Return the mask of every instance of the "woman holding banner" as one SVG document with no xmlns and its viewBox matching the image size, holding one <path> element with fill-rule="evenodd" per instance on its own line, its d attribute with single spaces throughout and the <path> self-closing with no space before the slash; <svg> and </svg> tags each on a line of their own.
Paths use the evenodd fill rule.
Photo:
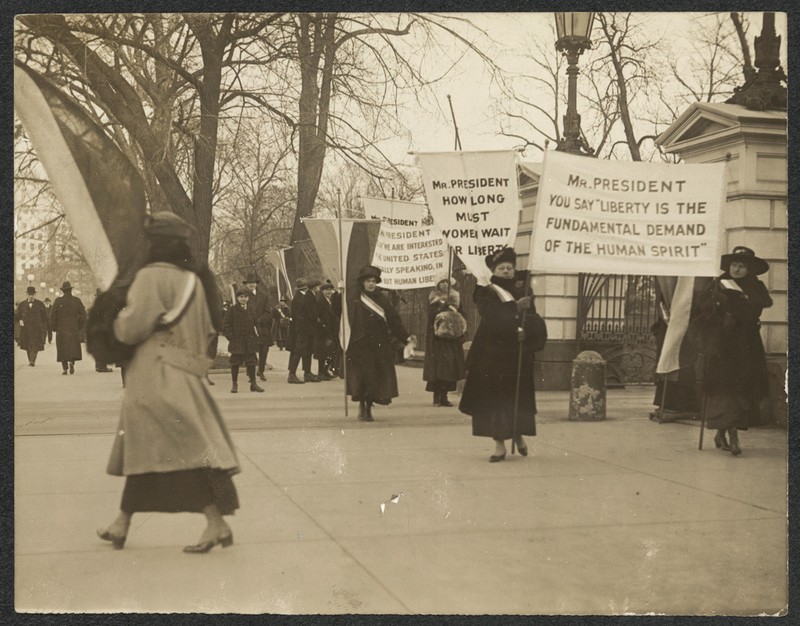
<svg viewBox="0 0 800 626">
<path fill-rule="evenodd" d="M 351 394 L 352 400 L 359 402 L 359 421 L 374 421 L 371 410 L 373 403 L 387 405 L 399 395 L 394 360 L 394 347 L 396 342 L 406 344 L 414 340 L 405 329 L 399 315 L 386 296 L 378 291 L 377 284 L 381 282 L 381 269 L 368 265 L 361 269 L 357 278 L 358 288 L 356 296 L 347 306 L 351 317 L 349 342 L 346 354 L 347 391 Z"/>
<path fill-rule="evenodd" d="M 450 407 L 454 405 L 447 398 L 448 392 L 456 389 L 457 381 L 466 377 L 466 368 L 463 351 L 463 345 L 466 329 L 466 324 L 460 310 L 460 293 L 453 288 L 455 280 L 444 275 L 429 295 L 428 322 L 426 336 L 425 359 L 422 379 L 426 382 L 426 391 L 433 392 L 433 405 L 437 407 Z"/>
<path fill-rule="evenodd" d="M 495 450 L 489 460 L 496 463 L 506 458 L 505 440 L 512 438 L 521 455 L 527 456 L 528 448 L 521 435 L 536 435 L 536 409 L 533 368 L 535 350 L 540 349 L 546 336 L 532 306 L 532 297 L 527 294 L 527 280 L 520 280 L 522 273 L 515 272 L 516 252 L 507 247 L 487 256 L 484 262 L 493 271 L 489 285 L 476 287 L 474 298 L 481 319 L 467 358 L 468 373 L 459 408 L 464 413 L 472 416 L 473 436 L 490 437 L 495 441 Z"/>
<path fill-rule="evenodd" d="M 702 334 L 704 411 L 707 428 L 716 429 L 715 445 L 735 456 L 741 454 L 737 431 L 747 429 L 758 417 L 758 403 L 767 395 L 768 383 L 765 354 L 760 332 L 760 316 L 764 308 L 772 306 L 773 302 L 765 285 L 755 277 L 768 271 L 770 265 L 748 248 L 736 245 L 731 254 L 722 255 L 721 266 L 723 272 L 699 298 L 697 323 Z"/>
</svg>

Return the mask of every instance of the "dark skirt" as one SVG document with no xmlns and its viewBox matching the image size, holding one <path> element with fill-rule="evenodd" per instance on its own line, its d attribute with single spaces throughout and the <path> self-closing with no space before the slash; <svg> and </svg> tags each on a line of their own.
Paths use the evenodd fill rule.
<svg viewBox="0 0 800 626">
<path fill-rule="evenodd" d="M 739 396 L 724 394 L 705 394 L 706 427 L 710 429 L 722 429 L 735 428 L 739 430 L 747 430 L 750 425 L 756 422 L 755 417 L 756 408 L 749 399 Z"/>
<path fill-rule="evenodd" d="M 502 408 L 489 412 L 477 412 L 472 414 L 472 422 L 473 436 L 481 436 L 490 437 L 496 440 L 502 440 L 511 439 L 515 433 L 514 424 L 513 409 L 509 410 Z M 516 429 L 516 435 L 536 436 L 535 414 L 520 411 L 517 418 Z"/>
<path fill-rule="evenodd" d="M 431 392 L 446 392 L 455 391 L 457 387 L 457 382 L 448 380 L 438 380 L 436 381 L 431 381 L 427 382 L 426 387 L 426 391 Z"/>
<path fill-rule="evenodd" d="M 227 470 L 215 469 L 195 469 L 181 471 L 138 474 L 127 476 L 122 498 L 121 510 L 127 513 L 144 512 L 164 512 L 168 513 L 187 512 L 201 512 L 206 506 L 216 505 L 222 515 L 232 515 L 239 506 L 238 497 L 231 476 Z"/>
</svg>

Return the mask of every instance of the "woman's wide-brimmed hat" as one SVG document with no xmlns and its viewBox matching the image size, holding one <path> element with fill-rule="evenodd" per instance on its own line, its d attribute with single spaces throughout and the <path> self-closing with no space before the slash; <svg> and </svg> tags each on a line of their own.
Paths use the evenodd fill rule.
<svg viewBox="0 0 800 626">
<path fill-rule="evenodd" d="M 515 266 L 517 255 L 513 248 L 505 247 L 486 256 L 484 261 L 489 269 L 494 270 L 500 263 L 509 262 Z"/>
<path fill-rule="evenodd" d="M 359 282 L 369 278 L 375 278 L 377 283 L 381 283 L 381 271 L 378 267 L 367 265 L 361 269 L 357 278 Z"/>
<path fill-rule="evenodd" d="M 187 239 L 191 238 L 194 229 L 190 224 L 172 212 L 166 211 L 161 211 L 152 214 L 145 219 L 144 231 L 147 236 L 170 237 L 182 239 Z"/>
<path fill-rule="evenodd" d="M 245 283 L 259 283 L 261 282 L 259 278 L 255 273 L 252 272 L 247 275 L 243 281 Z"/>
<path fill-rule="evenodd" d="M 438 286 L 440 283 L 449 281 L 449 282 L 451 286 L 455 286 L 456 285 L 456 281 L 454 277 L 448 277 L 445 273 L 437 278 L 436 285 Z"/>
<path fill-rule="evenodd" d="M 67 290 L 71 290 L 72 288 L 72 286 L 70 282 L 68 281 L 64 281 L 61 287 L 61 289 L 62 291 Z"/>
<path fill-rule="evenodd" d="M 26 291 L 27 295 L 34 295 L 36 294 L 36 290 L 35 287 L 31 286 L 29 286 Z"/>
<path fill-rule="evenodd" d="M 722 255 L 720 267 L 723 271 L 728 271 L 731 263 L 734 261 L 739 261 L 746 264 L 750 272 L 756 275 L 760 275 L 768 271 L 769 265 L 766 261 L 756 256 L 753 250 L 744 246 L 736 246 L 730 254 Z"/>
</svg>

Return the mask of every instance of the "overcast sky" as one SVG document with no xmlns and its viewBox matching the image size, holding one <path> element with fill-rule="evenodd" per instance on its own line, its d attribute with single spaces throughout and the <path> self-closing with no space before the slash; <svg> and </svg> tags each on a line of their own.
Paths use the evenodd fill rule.
<svg viewBox="0 0 800 626">
<path fill-rule="evenodd" d="M 470 150 L 511 148 L 519 144 L 519 140 L 498 135 L 496 122 L 491 115 L 491 96 L 488 76 L 477 59 L 466 57 L 460 61 L 455 72 L 435 87 L 435 97 L 443 114 L 438 115 L 433 112 L 434 104 L 426 111 L 415 108 L 406 122 L 413 130 L 412 151 L 446 151 L 454 148 L 454 133 L 446 95 L 451 94 L 463 150 Z M 506 62 L 525 52 L 533 37 L 547 38 L 552 36 L 553 12 L 543 13 L 477 13 L 463 14 L 474 23 L 487 31 L 494 40 L 502 43 Z M 690 51 L 690 13 L 663 13 L 640 14 L 646 21 L 646 28 L 652 28 L 654 38 L 663 37 L 668 39 L 675 51 L 683 47 Z M 786 71 L 786 15 L 778 13 L 776 17 L 776 32 L 782 39 L 782 57 Z M 407 152 L 405 142 L 400 141 L 390 148 L 396 160 L 410 164 L 415 160 Z M 752 50 L 753 38 L 761 31 L 762 13 L 749 13 L 750 26 L 748 36 Z"/>
</svg>

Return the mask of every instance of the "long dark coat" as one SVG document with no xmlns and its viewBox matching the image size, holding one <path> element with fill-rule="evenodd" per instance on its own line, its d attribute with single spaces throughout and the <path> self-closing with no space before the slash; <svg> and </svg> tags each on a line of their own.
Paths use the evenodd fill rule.
<svg viewBox="0 0 800 626">
<path fill-rule="evenodd" d="M 287 343 L 288 339 L 291 312 L 289 307 L 282 303 L 280 303 L 273 308 L 272 317 L 273 321 L 272 332 L 272 338 L 281 347 Z"/>
<path fill-rule="evenodd" d="M 229 342 L 229 346 L 228 350 L 230 354 L 256 354 L 258 350 L 258 340 L 255 328 L 255 322 L 251 313 L 249 303 L 247 309 L 243 309 L 238 303 L 229 308 L 225 316 L 223 326 L 223 333 Z"/>
<path fill-rule="evenodd" d="M 395 343 L 407 344 L 409 335 L 402 323 L 399 315 L 385 295 L 375 291 L 369 297 L 384 310 L 386 319 L 369 309 L 360 299 L 360 295 L 348 303 L 348 313 L 350 317 L 350 339 L 346 354 L 347 362 L 347 391 L 354 401 L 366 400 L 385 405 L 390 404 L 391 399 L 399 395 L 394 360 Z"/>
<path fill-rule="evenodd" d="M 314 356 L 318 359 L 324 359 L 334 354 L 338 345 L 338 318 L 334 311 L 332 302 L 330 302 L 320 293 L 317 298 L 317 313 L 318 317 L 314 349 Z"/>
<path fill-rule="evenodd" d="M 520 323 L 520 317 L 515 300 L 504 302 L 491 286 L 476 286 L 473 298 L 480 315 L 480 322 L 467 357 L 468 372 L 459 408 L 462 412 L 472 416 L 473 435 L 491 437 L 495 439 L 510 439 L 514 433 L 513 421 L 519 353 L 517 329 Z M 516 428 L 516 435 L 536 435 L 535 417 L 536 409 L 533 368 L 534 358 L 532 347 L 536 340 L 532 317 L 527 314 L 524 329 L 527 336 L 522 344 L 522 352 L 519 400 Z M 525 295 L 515 290 L 514 281 L 501 279 L 493 276 L 491 282 L 503 288 L 515 298 Z"/>
<path fill-rule="evenodd" d="M 82 353 L 80 340 L 86 321 L 86 310 L 80 299 L 70 294 L 65 294 L 54 301 L 50 318 L 50 327 L 56 334 L 56 345 L 57 349 L 56 360 L 60 362 L 69 361 L 77 361 L 82 359 Z"/>
<path fill-rule="evenodd" d="M 21 349 L 27 351 L 44 351 L 44 343 L 49 329 L 46 307 L 42 301 L 35 299 L 29 304 L 27 299 L 19 304 L 15 312 L 14 322 L 18 329 L 18 342 Z M 22 321 L 23 325 L 18 324 Z"/>
<path fill-rule="evenodd" d="M 451 339 L 436 337 L 434 330 L 434 320 L 439 313 L 453 306 L 460 311 L 457 292 L 451 291 L 450 295 L 442 294 L 447 298 L 444 302 L 438 299 L 438 292 L 433 291 L 428 310 L 428 321 L 426 335 L 425 358 L 423 373 L 423 380 L 429 383 L 426 389 L 430 391 L 451 391 L 456 389 L 456 382 L 466 377 L 466 366 L 464 357 L 463 338 Z"/>
<path fill-rule="evenodd" d="M 699 311 L 696 324 L 700 326 L 701 364 L 703 375 L 703 390 L 706 395 L 706 417 L 708 425 L 713 428 L 717 426 L 713 420 L 738 405 L 746 421 L 737 423 L 737 428 L 746 428 L 756 413 L 756 404 L 768 394 L 768 378 L 765 353 L 760 333 L 760 316 L 764 308 L 772 306 L 772 300 L 765 285 L 755 277 L 734 280 L 743 291 L 727 289 L 721 286 L 719 280 L 715 280 L 707 290 L 699 294 L 697 300 Z M 730 279 L 729 274 L 722 274 L 721 279 Z"/>
<path fill-rule="evenodd" d="M 261 348 L 273 345 L 272 330 L 272 312 L 270 308 L 267 294 L 262 290 L 258 290 L 254 295 L 251 291 L 251 295 L 247 309 L 253 317 L 258 334 L 257 344 Z"/>
<path fill-rule="evenodd" d="M 287 345 L 288 349 L 301 355 L 313 353 L 317 322 L 317 303 L 316 298 L 310 290 L 296 292 L 291 304 L 291 320 Z"/>
</svg>

